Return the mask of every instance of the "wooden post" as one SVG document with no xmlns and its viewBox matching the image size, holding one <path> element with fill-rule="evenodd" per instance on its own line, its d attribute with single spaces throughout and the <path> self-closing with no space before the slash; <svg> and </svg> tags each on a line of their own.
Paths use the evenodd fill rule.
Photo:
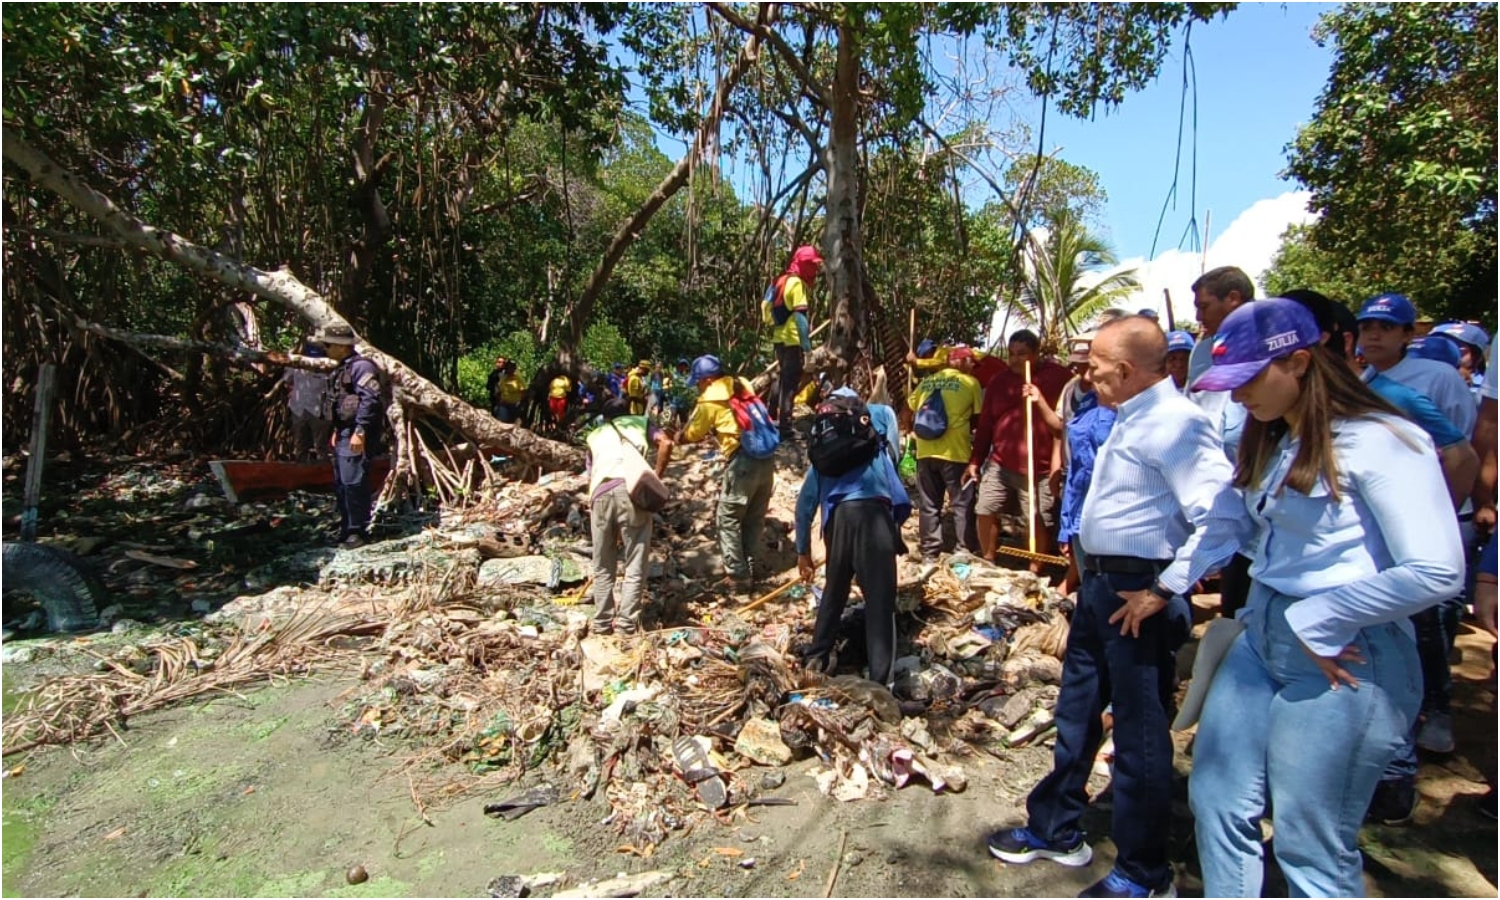
<svg viewBox="0 0 1500 900">
<path fill-rule="evenodd" d="M 909 349 L 915 356 L 916 345 L 915 341 L 916 325 L 916 310 L 914 305 L 910 311 L 909 336 Z M 909 398 L 914 389 L 915 383 L 915 367 L 908 367 L 907 374 L 907 395 Z"/>
<path fill-rule="evenodd" d="M 1200 275 L 1206 271 L 1206 258 L 1209 247 L 1211 218 L 1211 209 L 1206 211 L 1204 227 L 1203 241 L 1200 264 Z"/>
<path fill-rule="evenodd" d="M 1176 330 L 1175 319 L 1169 288 L 1164 288 L 1163 291 L 1168 322 L 1168 331 Z"/>
<path fill-rule="evenodd" d="M 29 457 L 24 488 L 24 504 L 20 536 L 22 541 L 32 542 L 36 540 L 39 498 L 55 384 L 55 366 L 49 362 L 41 366 L 38 375 Z"/>
</svg>

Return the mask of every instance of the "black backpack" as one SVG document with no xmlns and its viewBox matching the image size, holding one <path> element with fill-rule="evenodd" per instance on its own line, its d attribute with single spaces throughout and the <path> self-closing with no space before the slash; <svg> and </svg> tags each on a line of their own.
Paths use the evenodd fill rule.
<svg viewBox="0 0 1500 900">
<path fill-rule="evenodd" d="M 884 439 L 872 425 L 868 408 L 862 400 L 849 397 L 831 396 L 817 406 L 808 445 L 808 457 L 815 470 L 822 476 L 839 477 L 871 462 L 884 448 Z"/>
</svg>

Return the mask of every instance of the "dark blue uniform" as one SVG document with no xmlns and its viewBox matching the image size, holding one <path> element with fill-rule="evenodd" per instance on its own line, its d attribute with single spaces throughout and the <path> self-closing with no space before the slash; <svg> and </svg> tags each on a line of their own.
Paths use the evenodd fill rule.
<svg viewBox="0 0 1500 900">
<path fill-rule="evenodd" d="M 340 515 L 340 541 L 367 537 L 372 511 L 372 491 L 369 476 L 369 458 L 376 450 L 384 417 L 380 383 L 380 371 L 372 361 L 354 352 L 341 363 L 329 380 L 333 396 L 332 413 L 336 435 L 334 459 L 336 501 Z M 350 440 L 358 432 L 366 438 L 363 451 L 356 453 L 350 448 Z"/>
</svg>

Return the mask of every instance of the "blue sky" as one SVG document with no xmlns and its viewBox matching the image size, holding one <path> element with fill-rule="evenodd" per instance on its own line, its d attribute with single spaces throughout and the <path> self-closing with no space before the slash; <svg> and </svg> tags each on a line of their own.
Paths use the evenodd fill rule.
<svg viewBox="0 0 1500 900">
<path fill-rule="evenodd" d="M 1313 42 L 1311 32 L 1320 14 L 1338 6 L 1325 3 L 1243 3 L 1227 16 L 1194 26 L 1191 41 L 1197 89 L 1197 160 L 1196 203 L 1192 191 L 1192 98 L 1189 94 L 1175 209 L 1167 210 L 1153 258 L 1150 253 L 1158 219 L 1172 183 L 1182 96 L 1184 44 L 1179 30 L 1154 83 L 1128 96 L 1118 108 L 1085 121 L 1049 112 L 1044 147 L 1064 160 L 1096 171 L 1109 198 L 1100 221 L 1124 268 L 1133 269 L 1142 286 L 1126 304 L 1133 308 L 1152 306 L 1168 318 L 1162 290 L 1171 290 L 1176 321 L 1192 318 L 1190 284 L 1204 268 L 1237 264 L 1259 283 L 1288 225 L 1312 220 L 1306 209 L 1307 194 L 1295 183 L 1278 177 L 1286 164 L 1285 147 L 1309 118 L 1329 73 L 1333 52 Z M 1040 100 L 1021 100 L 1014 106 L 1034 129 L 1042 118 Z M 658 133 L 657 144 L 674 161 L 685 151 L 683 142 Z M 1211 228 L 1206 253 L 1183 234 L 1194 220 L 1200 240 L 1206 222 Z M 737 167 L 727 158 L 724 162 L 732 180 Z M 989 197 L 985 190 L 976 188 L 980 203 Z"/>
<path fill-rule="evenodd" d="M 1226 17 L 1193 27 L 1191 45 L 1197 76 L 1197 218 L 1200 236 L 1207 209 L 1212 211 L 1210 240 L 1255 203 L 1296 189 L 1296 184 L 1277 177 L 1286 162 L 1284 148 L 1312 114 L 1314 103 L 1326 80 L 1332 59 L 1331 50 L 1318 47 L 1309 36 L 1320 13 L 1334 7 L 1328 4 L 1245 3 Z M 1049 113 L 1046 138 L 1047 149 L 1062 148 L 1061 158 L 1097 171 L 1109 198 L 1103 221 L 1121 258 L 1143 257 L 1149 252 L 1157 220 L 1171 184 L 1181 101 L 1184 46 L 1176 41 L 1155 84 L 1128 97 L 1120 107 L 1089 122 Z M 1192 129 L 1190 94 L 1176 209 L 1168 211 L 1158 244 L 1158 252 L 1176 247 L 1193 214 L 1189 202 Z"/>
</svg>

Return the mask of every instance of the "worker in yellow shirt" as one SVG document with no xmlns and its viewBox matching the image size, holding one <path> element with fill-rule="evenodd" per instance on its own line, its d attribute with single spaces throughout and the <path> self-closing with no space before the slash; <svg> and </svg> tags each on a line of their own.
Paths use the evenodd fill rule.
<svg viewBox="0 0 1500 900">
<path fill-rule="evenodd" d="M 961 345 L 949 350 L 945 367 L 921 380 L 907 403 L 914 414 L 919 506 L 919 543 L 924 562 L 933 563 L 943 550 L 942 516 L 945 494 L 951 505 L 958 545 L 972 553 L 979 553 L 979 545 L 969 518 L 975 493 L 973 484 L 963 482 L 972 447 L 972 425 L 982 406 L 982 388 L 971 373 L 974 365 L 974 350 Z"/>
<path fill-rule="evenodd" d="M 772 409 L 784 439 L 789 435 L 795 396 L 800 386 L 805 354 L 811 351 L 807 313 L 811 291 L 824 260 L 815 247 L 805 245 L 796 249 L 786 270 L 771 287 L 762 303 L 762 317 L 764 324 L 770 327 L 778 365 L 778 382 L 777 401 Z"/>
<path fill-rule="evenodd" d="M 698 398 L 686 425 L 676 437 L 675 443 L 692 444 L 710 437 L 715 439 L 721 456 L 727 460 L 722 476 L 716 519 L 719 544 L 726 576 L 717 588 L 720 593 L 742 595 L 748 592 L 752 583 L 751 559 L 758 551 L 775 480 L 775 457 L 759 458 L 741 448 L 741 431 L 730 402 L 736 395 L 754 397 L 753 388 L 744 380 L 725 373 L 719 358 L 704 354 L 693 361 L 690 378 L 698 391 Z M 673 442 L 662 443 L 658 454 L 656 472 L 664 475 Z"/>
<path fill-rule="evenodd" d="M 506 360 L 496 393 L 496 416 L 501 422 L 514 423 L 519 420 L 520 407 L 527 388 L 526 382 L 517 374 L 517 363 L 513 360 Z"/>
<path fill-rule="evenodd" d="M 625 392 L 629 405 L 629 415 L 644 415 L 646 411 L 646 398 L 652 364 L 650 360 L 641 360 L 635 368 L 631 369 L 626 378 Z"/>
<path fill-rule="evenodd" d="M 550 381 L 548 403 L 556 424 L 560 426 L 566 416 L 568 394 L 571 387 L 571 380 L 567 375 L 561 374 Z"/>
</svg>

